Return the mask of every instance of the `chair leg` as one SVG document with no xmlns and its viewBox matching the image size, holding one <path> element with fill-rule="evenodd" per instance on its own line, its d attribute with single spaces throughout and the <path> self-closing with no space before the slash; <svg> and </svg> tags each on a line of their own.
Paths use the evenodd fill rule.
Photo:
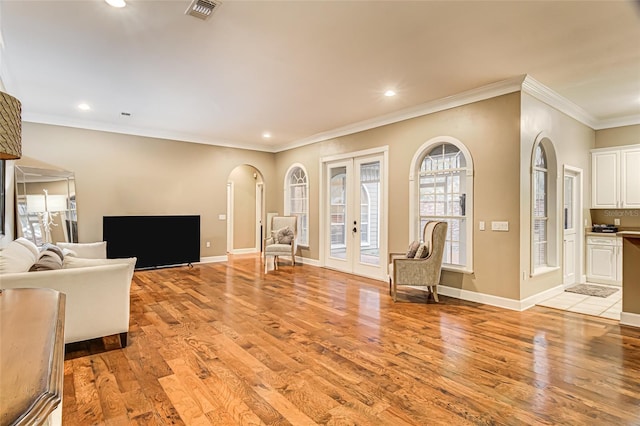
<svg viewBox="0 0 640 426">
<path fill-rule="evenodd" d="M 393 283 L 393 293 L 392 298 L 395 303 L 397 300 L 397 285 L 395 281 Z"/>
<path fill-rule="evenodd" d="M 274 256 L 274 270 L 278 270 L 278 256 Z"/>
<path fill-rule="evenodd" d="M 434 297 L 434 301 L 437 303 L 439 303 L 439 301 L 437 291 L 437 285 L 432 285 L 434 286 L 430 286 L 430 288 L 432 292 Z"/>
</svg>

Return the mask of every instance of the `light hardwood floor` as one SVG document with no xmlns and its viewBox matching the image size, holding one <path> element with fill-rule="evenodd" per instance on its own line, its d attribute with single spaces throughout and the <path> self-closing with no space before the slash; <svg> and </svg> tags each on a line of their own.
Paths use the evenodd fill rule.
<svg viewBox="0 0 640 426">
<path fill-rule="evenodd" d="M 65 425 L 109 424 L 248 425 L 432 425 L 497 424 L 640 425 L 640 329 L 620 326 L 616 321 L 541 307 L 518 312 L 443 297 L 438 305 L 417 290 L 399 291 L 399 301 L 393 304 L 384 283 L 310 266 L 281 266 L 280 270 L 264 274 L 258 257 L 244 256 L 223 263 L 136 272 L 132 288 L 131 323 L 128 348 L 118 349 L 116 337 L 66 347 L 63 419 Z"/>
</svg>

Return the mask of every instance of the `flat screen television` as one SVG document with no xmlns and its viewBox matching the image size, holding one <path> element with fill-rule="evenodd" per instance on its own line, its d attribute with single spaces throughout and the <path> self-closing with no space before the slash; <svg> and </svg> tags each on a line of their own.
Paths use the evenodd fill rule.
<svg viewBox="0 0 640 426">
<path fill-rule="evenodd" d="M 137 257 L 136 269 L 187 264 L 200 261 L 200 215 L 176 215 L 174 216 L 103 216 L 103 240 L 107 242 L 107 258 L 116 258 Z"/>
</svg>

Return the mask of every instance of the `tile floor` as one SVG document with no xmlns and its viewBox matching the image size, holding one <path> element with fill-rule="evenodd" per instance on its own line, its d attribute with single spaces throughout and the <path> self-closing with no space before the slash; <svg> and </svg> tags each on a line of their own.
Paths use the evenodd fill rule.
<svg viewBox="0 0 640 426">
<path fill-rule="evenodd" d="M 585 314 L 619 320 L 622 307 L 622 289 L 618 286 L 609 286 L 598 284 L 586 283 L 593 285 L 599 285 L 605 287 L 610 287 L 619 289 L 620 290 L 605 298 L 577 294 L 575 293 L 565 292 L 539 303 L 537 305 L 558 309 Z"/>
</svg>

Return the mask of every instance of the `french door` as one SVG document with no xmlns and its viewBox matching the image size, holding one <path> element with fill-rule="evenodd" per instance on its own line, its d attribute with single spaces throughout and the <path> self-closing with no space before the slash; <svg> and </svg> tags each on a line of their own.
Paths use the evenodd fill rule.
<svg viewBox="0 0 640 426">
<path fill-rule="evenodd" d="M 377 154 L 343 158 L 323 163 L 324 179 L 324 210 L 323 215 L 324 225 L 324 266 L 331 268 L 373 278 L 381 279 L 385 278 L 387 252 L 385 191 L 386 187 L 385 156 L 383 152 Z"/>
</svg>

